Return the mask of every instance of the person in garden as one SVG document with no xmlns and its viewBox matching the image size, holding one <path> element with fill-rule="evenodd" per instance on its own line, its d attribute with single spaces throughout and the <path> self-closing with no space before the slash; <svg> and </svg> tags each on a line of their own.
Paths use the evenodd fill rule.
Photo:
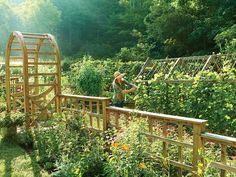
<svg viewBox="0 0 236 177">
<path fill-rule="evenodd" d="M 117 70 L 114 74 L 114 79 L 112 84 L 113 90 L 113 105 L 118 107 L 122 107 L 124 106 L 125 94 L 127 94 L 133 92 L 137 90 L 137 86 L 133 84 L 128 82 L 123 78 L 124 74 L 122 74 L 118 71 Z M 127 86 L 127 90 L 126 88 Z"/>
</svg>

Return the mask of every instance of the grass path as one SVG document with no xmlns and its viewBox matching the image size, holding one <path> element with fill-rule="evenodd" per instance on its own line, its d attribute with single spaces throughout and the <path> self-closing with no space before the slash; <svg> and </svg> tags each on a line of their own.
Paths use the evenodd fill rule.
<svg viewBox="0 0 236 177">
<path fill-rule="evenodd" d="M 0 177 L 49 177 L 50 175 L 46 172 L 40 169 L 39 165 L 38 165 L 34 156 L 32 155 L 27 154 L 22 148 L 15 144 L 11 143 L 6 143 L 0 142 Z M 0 139 L 1 141 L 1 136 Z"/>
</svg>

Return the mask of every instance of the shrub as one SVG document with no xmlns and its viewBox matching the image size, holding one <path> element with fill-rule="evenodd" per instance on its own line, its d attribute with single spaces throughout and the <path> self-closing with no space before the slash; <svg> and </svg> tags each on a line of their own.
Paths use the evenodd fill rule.
<svg viewBox="0 0 236 177">
<path fill-rule="evenodd" d="M 60 119 L 64 121 L 61 122 L 61 126 L 54 127 L 55 134 L 57 134 L 57 137 L 53 137 L 59 139 L 59 141 L 52 143 L 44 137 L 42 138 L 46 139 L 46 147 L 44 151 L 47 155 L 47 161 L 50 160 L 50 154 L 47 152 L 53 152 L 57 164 L 55 164 L 55 161 L 52 161 L 57 168 L 57 171 L 53 173 L 53 176 L 98 176 L 103 173 L 103 165 L 104 157 L 103 159 L 104 152 L 102 139 L 95 134 L 91 132 L 82 125 L 83 119 L 78 115 L 72 115 L 67 113 L 67 115 L 65 114 L 61 115 Z M 43 155 L 41 152 L 41 156 Z M 61 133 L 57 132 L 60 131 Z"/>
<path fill-rule="evenodd" d="M 102 92 L 102 76 L 98 69 L 89 62 L 84 61 L 80 69 L 78 70 L 77 66 L 73 69 L 72 70 L 72 86 L 79 89 L 79 92 L 84 95 L 95 96 L 100 96 Z"/>
<path fill-rule="evenodd" d="M 25 121 L 25 116 L 24 114 L 19 112 L 13 113 L 2 112 L 1 114 L 0 112 L 0 125 L 1 133 L 3 137 L 3 141 L 10 141 L 15 140 L 17 131 L 17 126 L 22 126 Z"/>
<path fill-rule="evenodd" d="M 78 154 L 77 163 L 74 169 L 74 174 L 77 176 L 85 177 L 90 176 L 104 176 L 104 171 L 103 173 L 104 166 L 105 156 L 104 152 L 103 141 L 100 137 L 94 136 L 94 134 L 90 134 L 90 135 L 85 146 L 81 150 Z"/>
<path fill-rule="evenodd" d="M 0 100 L 0 112 L 2 112 L 6 111 L 7 108 L 6 103 L 5 101 L 1 100 L 1 97 Z M 1 92 L 1 88 L 0 91 Z M 1 96 L 1 93 L 0 94 Z"/>
<path fill-rule="evenodd" d="M 17 143 L 25 148 L 29 150 L 30 149 L 32 149 L 33 145 L 33 135 L 31 129 L 24 129 L 20 131 L 17 136 Z"/>
<path fill-rule="evenodd" d="M 71 66 L 74 62 L 75 64 L 75 60 L 74 59 L 70 57 L 65 57 L 67 58 L 63 58 L 62 63 L 62 71 L 66 73 L 70 71 L 71 71 L 70 65 Z"/>
<path fill-rule="evenodd" d="M 132 121 L 127 128 L 124 128 L 124 131 L 120 140 L 115 142 L 111 143 L 111 154 L 107 158 L 107 163 L 105 169 L 107 176 L 119 177 L 122 176 L 161 176 L 161 172 L 160 167 L 158 170 L 158 159 L 152 159 L 150 153 L 152 150 L 151 145 L 147 138 L 143 133 L 144 130 L 147 129 L 147 125 L 146 121 L 141 120 L 139 121 Z M 159 145 L 159 150 L 161 147 Z"/>
<path fill-rule="evenodd" d="M 25 121 L 25 114 L 20 112 L 11 113 L 3 112 L 1 113 L 0 114 L 0 128 L 8 128 L 18 126 L 22 126 Z"/>
</svg>

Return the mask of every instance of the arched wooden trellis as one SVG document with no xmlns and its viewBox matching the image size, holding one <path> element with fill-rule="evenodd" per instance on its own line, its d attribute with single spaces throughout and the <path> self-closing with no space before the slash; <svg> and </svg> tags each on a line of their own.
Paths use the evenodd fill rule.
<svg viewBox="0 0 236 177">
<path fill-rule="evenodd" d="M 16 31 L 10 34 L 7 47 L 5 59 L 6 61 L 6 87 L 7 109 L 10 113 L 10 111 L 20 110 L 33 115 L 38 115 L 42 114 L 48 116 L 48 110 L 54 110 L 58 112 L 60 108 L 60 101 L 58 95 L 62 94 L 61 93 L 61 80 L 60 57 L 58 46 L 54 38 L 51 34 L 46 34 L 24 33 Z"/>
</svg>

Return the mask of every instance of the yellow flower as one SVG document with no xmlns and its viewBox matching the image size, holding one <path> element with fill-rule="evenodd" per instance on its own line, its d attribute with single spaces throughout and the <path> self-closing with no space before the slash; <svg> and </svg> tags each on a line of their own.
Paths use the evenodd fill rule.
<svg viewBox="0 0 236 177">
<path fill-rule="evenodd" d="M 129 145 L 128 144 L 124 144 L 123 146 L 122 144 L 122 148 L 124 151 L 128 151 L 129 149 Z"/>
<path fill-rule="evenodd" d="M 77 167 L 74 172 L 75 172 L 76 175 L 79 175 L 80 173 L 80 169 L 81 168 Z"/>
<path fill-rule="evenodd" d="M 113 143 L 110 145 L 114 148 L 117 148 L 119 144 L 117 143 Z"/>
<path fill-rule="evenodd" d="M 139 165 L 140 170 L 141 169 L 145 169 L 146 167 L 145 163 L 143 162 L 142 161 Z"/>
</svg>

